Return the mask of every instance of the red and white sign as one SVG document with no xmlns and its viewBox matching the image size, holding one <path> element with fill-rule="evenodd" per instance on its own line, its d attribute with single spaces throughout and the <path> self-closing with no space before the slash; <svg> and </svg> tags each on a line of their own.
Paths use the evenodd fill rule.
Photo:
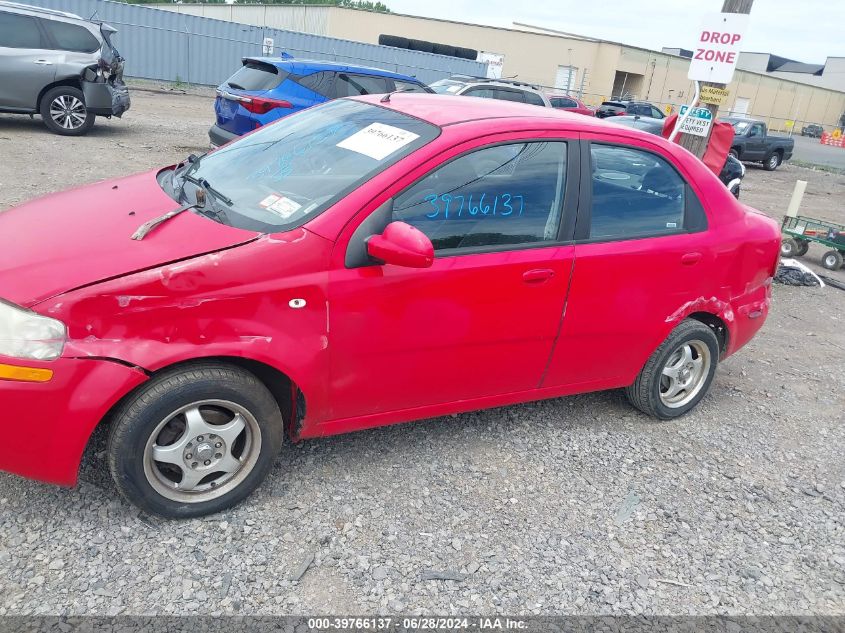
<svg viewBox="0 0 845 633">
<path fill-rule="evenodd" d="M 743 44 L 749 16 L 745 14 L 725 13 L 719 13 L 706 16 L 698 33 L 687 78 L 693 80 L 727 84 L 732 80 L 741 48 Z"/>
</svg>

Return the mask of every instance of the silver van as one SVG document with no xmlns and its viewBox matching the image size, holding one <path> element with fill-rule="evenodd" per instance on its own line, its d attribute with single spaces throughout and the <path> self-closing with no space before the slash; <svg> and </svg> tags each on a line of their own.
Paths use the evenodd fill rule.
<svg viewBox="0 0 845 633">
<path fill-rule="evenodd" d="M 74 14 L 0 0 L 0 113 L 40 114 L 47 127 L 55 133 L 66 135 L 83 135 L 92 128 L 96 116 L 120 116 L 131 106 L 128 90 L 123 81 L 124 60 L 109 40 L 117 30 L 107 24 L 84 19 Z"/>
</svg>

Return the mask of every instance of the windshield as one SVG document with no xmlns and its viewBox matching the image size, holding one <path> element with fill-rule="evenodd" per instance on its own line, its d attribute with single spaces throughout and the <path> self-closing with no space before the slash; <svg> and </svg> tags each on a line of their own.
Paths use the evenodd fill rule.
<svg viewBox="0 0 845 633">
<path fill-rule="evenodd" d="M 454 94 L 456 93 L 467 84 L 463 82 L 447 79 L 443 79 L 429 85 L 429 87 L 437 93 L 442 94 Z"/>
<path fill-rule="evenodd" d="M 375 105 L 342 99 L 293 114 L 250 135 L 196 160 L 174 176 L 211 188 L 225 199 L 227 223 L 240 228 L 265 232 L 276 232 L 293 228 L 313 218 L 363 182 L 435 138 L 440 128 L 418 119 Z"/>
<path fill-rule="evenodd" d="M 751 125 L 751 122 L 747 121 L 733 121 L 732 125 L 736 134 L 740 135 L 745 133 Z"/>
</svg>

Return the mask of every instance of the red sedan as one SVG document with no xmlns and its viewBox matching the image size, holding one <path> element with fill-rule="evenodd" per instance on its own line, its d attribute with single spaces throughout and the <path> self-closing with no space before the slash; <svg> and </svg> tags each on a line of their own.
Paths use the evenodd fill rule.
<svg viewBox="0 0 845 633">
<path fill-rule="evenodd" d="M 586 105 L 580 100 L 569 95 L 563 94 L 558 95 L 554 94 L 548 96 L 553 109 L 559 109 L 578 114 L 589 116 L 595 116 L 595 110 Z"/>
<path fill-rule="evenodd" d="M 6 423 L 0 469 L 45 481 L 72 486 L 85 445 L 97 424 L 109 424 L 108 464 L 120 492 L 144 510 L 168 517 L 200 516 L 226 508 L 245 498 L 266 476 L 285 436 L 294 441 L 458 412 L 598 390 L 624 388 L 632 405 L 659 419 L 677 418 L 695 406 L 709 390 L 718 362 L 737 351 L 760 329 L 767 315 L 781 240 L 774 221 L 740 204 L 705 166 L 685 150 L 647 133 L 516 103 L 436 95 L 395 94 L 390 98 L 342 99 L 303 111 L 184 164 L 40 198 L 0 215 L 0 397 Z"/>
</svg>

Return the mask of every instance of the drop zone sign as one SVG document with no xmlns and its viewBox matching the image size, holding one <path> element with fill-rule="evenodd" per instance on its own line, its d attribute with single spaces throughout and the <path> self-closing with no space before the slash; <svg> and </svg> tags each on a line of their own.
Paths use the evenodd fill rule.
<svg viewBox="0 0 845 633">
<path fill-rule="evenodd" d="M 708 135 L 712 122 L 712 113 L 706 108 L 694 108 L 690 115 L 682 124 L 680 128 L 680 132 L 693 135 L 704 137 Z M 688 106 L 683 105 L 680 110 L 679 116 L 683 116 L 688 111 Z"/>
<path fill-rule="evenodd" d="M 699 30 L 687 78 L 693 80 L 727 84 L 732 80 L 748 23 L 749 16 L 745 14 L 725 13 L 719 13 L 706 16 Z"/>
</svg>

